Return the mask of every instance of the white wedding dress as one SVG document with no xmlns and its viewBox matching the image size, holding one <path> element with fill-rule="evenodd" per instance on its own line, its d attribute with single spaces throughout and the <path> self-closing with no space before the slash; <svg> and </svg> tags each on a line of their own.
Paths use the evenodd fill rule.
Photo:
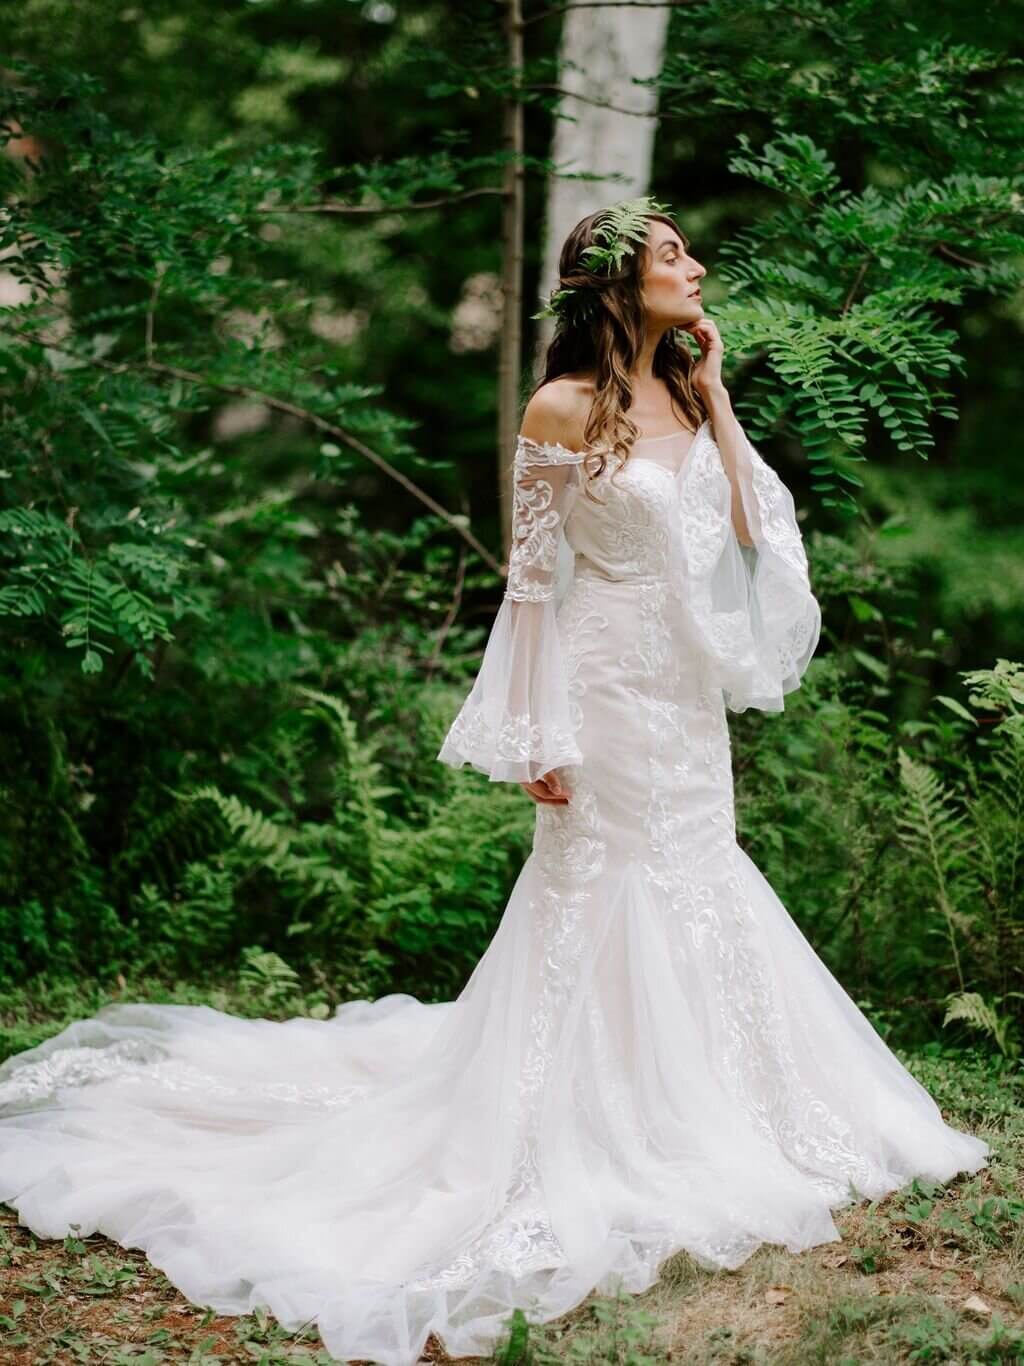
<svg viewBox="0 0 1024 1366">
<path fill-rule="evenodd" d="M 919 1175 L 943 1181 L 986 1164 L 988 1144 L 951 1126 L 831 975 L 736 839 L 726 708 L 780 711 L 818 645 L 820 619 L 790 493 L 745 437 L 739 476 L 753 547 L 736 540 L 722 457 L 706 421 L 698 430 L 638 441 L 624 469 L 611 462 L 587 496 L 577 452 L 519 437 L 515 457 L 515 536 L 507 587 L 478 676 L 438 755 L 500 781 L 530 780 L 556 767 L 573 793 L 569 805 L 538 805 L 534 842 L 491 943 L 456 1001 L 427 1005 L 404 993 L 342 1005 L 331 1020 L 248 1021 L 205 1007 L 116 1003 L 0 1066 L 0 1196 L 38 1236 L 101 1232 L 146 1254 L 190 1300 L 235 1315 L 262 1303 L 290 1330 L 313 1320 L 334 1356 L 411 1366 L 432 1330 L 452 1355 L 488 1353 L 514 1306 L 543 1321 L 574 1307 L 592 1290 L 647 1289 L 667 1256 L 685 1248 L 706 1268 L 736 1268 L 764 1241 L 796 1251 L 840 1238 L 830 1211 L 854 1198 L 879 1197 Z"/>
</svg>

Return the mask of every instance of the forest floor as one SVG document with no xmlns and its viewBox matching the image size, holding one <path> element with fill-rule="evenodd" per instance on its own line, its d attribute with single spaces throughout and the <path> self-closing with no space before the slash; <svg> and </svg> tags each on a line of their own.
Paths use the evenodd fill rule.
<svg viewBox="0 0 1024 1366">
<path fill-rule="evenodd" d="M 538 1327 L 520 1320 L 497 1360 L 508 1366 L 562 1362 L 647 1366 L 647 1362 L 732 1366 L 837 1366 L 929 1362 L 1024 1364 L 1024 1073 L 998 1074 L 983 1057 L 946 1057 L 937 1052 L 899 1056 L 937 1099 L 949 1123 L 987 1138 L 995 1152 L 989 1167 L 938 1188 L 919 1181 L 879 1202 L 862 1202 L 834 1212 L 841 1239 L 794 1255 L 777 1245 L 764 1245 L 736 1271 L 706 1272 L 683 1251 L 664 1262 L 658 1282 L 642 1295 L 593 1296 L 561 1319 Z M 241 1366 L 324 1366 L 332 1361 L 312 1328 L 289 1335 L 265 1312 L 230 1318 L 189 1303 L 139 1251 L 124 1249 L 103 1235 L 42 1240 L 18 1223 L 14 1210 L 0 1204 L 0 1362 L 5 1366 L 84 1363 L 88 1366 Z M 0 1031 L 0 1055 L 29 1043 L 21 1026 Z M 440 1343 L 431 1338 L 424 1361 L 450 1363 Z"/>
</svg>

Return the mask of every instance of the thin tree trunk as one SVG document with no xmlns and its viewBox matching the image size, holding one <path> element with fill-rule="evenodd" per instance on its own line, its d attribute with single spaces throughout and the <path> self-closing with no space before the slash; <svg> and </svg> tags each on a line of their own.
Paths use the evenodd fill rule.
<svg viewBox="0 0 1024 1366">
<path fill-rule="evenodd" d="M 498 426 L 497 432 L 499 504 L 502 532 L 503 560 L 507 563 L 511 542 L 512 504 L 512 453 L 519 422 L 519 395 L 521 376 L 522 332 L 522 274 L 525 179 L 522 158 L 524 148 L 523 107 L 516 93 L 522 77 L 523 49 L 522 13 L 520 0 L 506 0 L 507 65 L 513 74 L 513 91 L 505 103 L 503 114 L 503 147 L 509 155 L 503 176 L 502 257 L 503 320 L 500 340 L 499 363 Z"/>
</svg>

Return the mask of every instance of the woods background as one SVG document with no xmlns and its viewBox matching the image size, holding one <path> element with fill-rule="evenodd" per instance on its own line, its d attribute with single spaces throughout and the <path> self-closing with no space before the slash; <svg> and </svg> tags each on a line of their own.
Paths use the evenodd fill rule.
<svg viewBox="0 0 1024 1366">
<path fill-rule="evenodd" d="M 825 625 L 817 657 L 783 717 L 731 716 L 740 838 L 821 956 L 887 1038 L 938 1055 L 978 1055 L 995 1074 L 1019 1070 L 1024 1009 L 1024 494 L 1021 477 L 1024 190 L 1020 7 L 865 0 L 704 0 L 666 5 L 333 3 L 38 0 L 5 8 L 0 173 L 0 628 L 3 632 L 0 840 L 0 1043 L 12 1053 L 108 999 L 196 1000 L 245 1013 L 330 1015 L 338 1001 L 402 990 L 433 1000 L 455 996 L 491 937 L 530 842 L 535 808 L 522 791 L 433 759 L 474 671 L 501 594 L 511 442 L 545 334 L 534 321 L 566 230 L 600 203 L 649 192 L 669 203 L 707 270 L 705 305 L 727 342 L 726 379 L 743 424 L 795 494 Z"/>
</svg>

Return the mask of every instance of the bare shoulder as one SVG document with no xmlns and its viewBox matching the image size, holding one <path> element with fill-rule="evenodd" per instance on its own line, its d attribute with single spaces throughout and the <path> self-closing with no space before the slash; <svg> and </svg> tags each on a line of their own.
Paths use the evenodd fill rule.
<svg viewBox="0 0 1024 1366">
<path fill-rule="evenodd" d="M 584 430 L 593 397 L 593 387 L 584 376 L 565 375 L 542 385 L 531 397 L 523 414 L 520 430 L 522 435 L 539 443 L 556 442 L 572 450 L 581 450 L 584 445 Z"/>
</svg>

